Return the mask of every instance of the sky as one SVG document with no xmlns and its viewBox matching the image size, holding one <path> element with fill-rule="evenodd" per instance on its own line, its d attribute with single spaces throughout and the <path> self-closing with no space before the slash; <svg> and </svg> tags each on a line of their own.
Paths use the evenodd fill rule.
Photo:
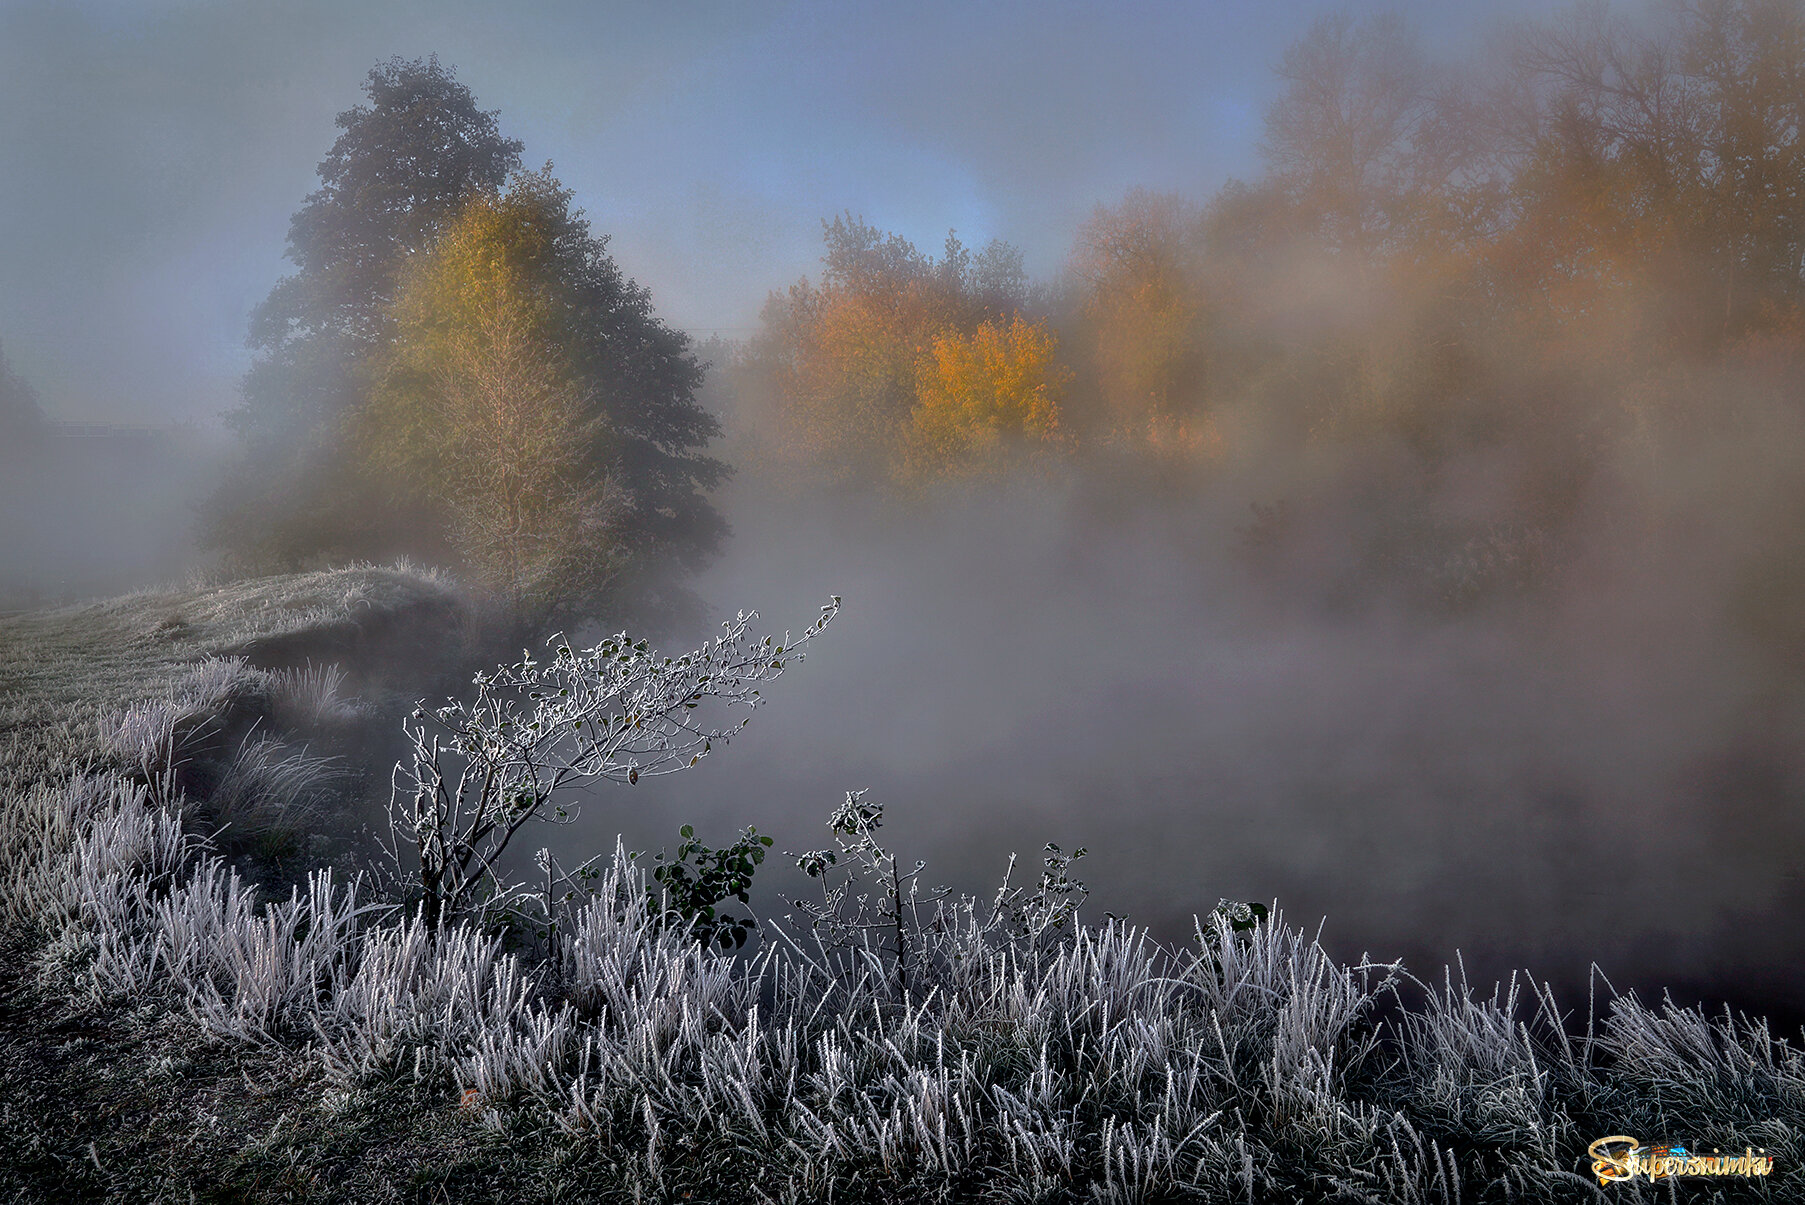
<svg viewBox="0 0 1805 1205">
<path fill-rule="evenodd" d="M 371 66 L 388 57 L 438 55 L 525 146 L 528 167 L 551 160 L 625 270 L 650 289 L 663 317 L 700 337 L 746 335 L 765 296 L 816 267 L 822 219 L 848 211 L 936 251 L 951 228 L 970 246 L 999 236 L 1021 247 L 1036 277 L 1058 270 L 1075 229 L 1094 207 L 1139 186 L 1205 198 L 1231 177 L 1257 173 L 1260 120 L 1283 48 L 1324 11 L 1403 12 L 1433 49 L 1458 49 L 1504 18 L 1545 11 L 1548 4 L 1192 3 L 792 2 L 593 3 L 366 0 L 248 3 L 131 0 L 0 1 L 0 344 L 54 419 L 212 425 L 235 401 L 250 311 L 284 272 L 285 231 Z"/>
</svg>

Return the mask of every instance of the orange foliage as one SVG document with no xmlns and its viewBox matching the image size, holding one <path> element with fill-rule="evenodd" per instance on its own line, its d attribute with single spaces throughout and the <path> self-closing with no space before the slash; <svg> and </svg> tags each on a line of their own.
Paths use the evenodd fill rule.
<svg viewBox="0 0 1805 1205">
<path fill-rule="evenodd" d="M 804 281 L 766 301 L 762 329 L 736 367 L 740 390 L 769 432 L 753 455 L 785 462 L 791 472 L 813 470 L 840 484 L 874 484 L 928 473 L 926 447 L 917 429 L 922 363 L 934 360 L 939 340 L 961 338 L 1016 311 L 1022 287 L 1018 254 L 996 242 L 975 256 L 950 236 L 941 259 L 929 258 L 900 236 L 885 235 L 859 220 L 837 219 L 825 228 L 827 251 L 820 285 Z M 934 441 L 947 437 L 938 426 Z"/>
<path fill-rule="evenodd" d="M 1624 23 L 1601 9 L 1509 32 L 1458 73 L 1429 62 L 1401 20 L 1325 17 L 1286 55 L 1265 135 L 1269 171 L 1252 185 L 1230 184 L 1202 209 L 1180 198 L 1135 192 L 1079 229 L 1063 286 L 1030 297 L 1005 253 L 983 265 L 952 242 L 939 261 L 858 221 L 831 223 L 822 279 L 773 297 L 737 380 L 765 400 L 769 431 L 802 462 L 869 483 L 965 474 L 1019 461 L 1006 450 L 1100 449 L 1186 467 L 1224 455 L 1291 456 L 1310 444 L 1399 448 L 1429 484 L 1451 460 L 1508 448 L 1523 477 L 1520 512 L 1547 523 L 1576 503 L 1614 440 L 1735 426 L 1735 406 L 1803 404 L 1797 371 L 1805 296 L 1805 10 L 1791 0 L 1712 0 L 1658 22 Z"/>
<path fill-rule="evenodd" d="M 930 352 L 917 363 L 917 404 L 913 410 L 907 461 L 909 475 L 924 476 L 962 474 L 998 468 L 1019 451 L 1047 453 L 1070 446 L 1061 425 L 1060 400 L 1071 374 L 1057 359 L 1058 342 L 1044 322 L 1029 323 L 1018 314 L 1006 320 L 985 321 L 968 333 L 950 330 L 934 338 Z"/>
</svg>

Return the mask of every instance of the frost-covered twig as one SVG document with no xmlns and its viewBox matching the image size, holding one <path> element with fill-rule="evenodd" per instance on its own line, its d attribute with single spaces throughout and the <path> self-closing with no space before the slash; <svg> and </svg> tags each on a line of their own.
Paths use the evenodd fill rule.
<svg viewBox="0 0 1805 1205">
<path fill-rule="evenodd" d="M 745 724 L 722 727 L 701 721 L 697 711 L 708 701 L 751 709 L 762 701 L 758 687 L 773 680 L 836 615 L 841 601 L 836 596 L 800 637 L 756 640 L 747 633 L 755 613 L 740 613 L 714 641 L 679 657 L 662 657 L 622 634 L 581 651 L 559 636 L 551 638 L 552 658 L 545 664 L 530 657 L 476 676 L 477 698 L 432 709 L 417 705 L 403 725 L 412 749 L 411 768 L 397 764 L 390 806 L 390 857 L 417 876 L 430 923 L 437 923 L 487 900 L 506 904 L 515 891 L 500 880 L 496 863 L 514 835 L 528 822 L 569 820 L 570 808 L 552 803 L 555 792 L 601 780 L 637 783 L 641 777 L 691 768 Z"/>
</svg>

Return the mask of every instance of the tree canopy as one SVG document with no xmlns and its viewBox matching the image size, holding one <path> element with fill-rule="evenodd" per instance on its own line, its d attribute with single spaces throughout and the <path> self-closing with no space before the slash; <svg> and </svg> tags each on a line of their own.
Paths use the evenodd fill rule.
<svg viewBox="0 0 1805 1205">
<path fill-rule="evenodd" d="M 701 453 L 719 425 L 694 399 L 703 374 L 686 336 L 657 319 L 648 291 L 624 277 L 550 172 L 520 173 L 522 143 L 502 136 L 497 113 L 481 110 L 467 87 L 436 60 L 392 60 L 373 68 L 363 87 L 368 101 L 339 115 L 340 135 L 319 167 L 320 182 L 291 220 L 287 254 L 298 270 L 278 282 L 253 317 L 249 342 L 257 354 L 232 423 L 247 449 L 244 464 L 208 507 L 208 535 L 246 569 L 277 569 L 402 552 L 461 560 L 492 584 L 525 581 L 516 573 L 493 574 L 495 550 L 476 552 L 495 529 L 471 493 L 448 489 L 452 465 L 467 468 L 472 450 L 455 440 L 428 441 L 428 381 L 465 436 L 477 429 L 464 392 L 478 362 L 509 366 L 513 404 L 540 408 L 538 453 L 515 447 L 502 460 L 525 467 L 561 440 L 559 482 L 608 480 L 609 518 L 560 516 L 586 531 L 608 530 L 609 600 L 646 599 L 664 569 L 693 570 L 716 548 L 726 529 L 704 495 L 725 476 L 726 465 Z M 410 442 L 395 448 L 359 446 L 377 432 Z M 425 298 L 468 302 L 431 318 Z M 501 277 L 478 263 L 483 247 L 500 254 Z M 572 587 L 571 596 L 602 605 L 594 591 Z M 372 469 L 407 469 L 393 481 Z M 569 547 L 572 528 L 550 542 Z"/>
<path fill-rule="evenodd" d="M 1434 58 L 1400 17 L 1323 16 L 1284 54 L 1263 130 L 1264 171 L 1204 199 L 1133 192 L 1080 225 L 1062 276 L 1031 289 L 1003 243 L 976 257 L 952 240 L 940 259 L 850 216 L 826 224 L 821 272 L 769 297 L 757 333 L 732 360 L 733 391 L 755 430 L 749 445 L 794 479 L 877 489 L 1059 460 L 1081 472 L 1124 470 L 1121 482 L 1235 480 L 1321 495 L 1324 525 L 1351 532 L 1350 562 L 1422 578 L 1439 595 L 1448 581 L 1546 563 L 1598 497 L 1657 464 L 1676 467 L 1700 444 L 1805 416 L 1805 8 L 1794 0 L 1705 0 L 1624 19 L 1599 6 L 1499 30 L 1466 62 Z M 1485 462 L 1484 502 L 1448 496 L 1459 469 Z"/>
<path fill-rule="evenodd" d="M 763 326 L 737 364 L 740 387 L 768 417 L 775 434 L 767 451 L 794 472 L 813 465 L 838 483 L 881 483 L 941 472 L 957 448 L 969 451 L 979 426 L 987 427 L 1016 403 L 996 404 L 1001 381 L 978 387 L 973 376 L 985 366 L 1004 371 L 1048 355 L 1054 339 L 1046 330 L 1032 337 L 1011 322 L 1026 302 L 1027 285 L 1019 251 L 996 240 L 975 254 L 950 234 L 940 259 L 924 254 L 909 241 L 848 215 L 823 224 L 825 251 L 819 285 L 805 280 L 769 298 L 761 316 Z M 1057 426 L 1054 380 L 1045 376 L 1038 387 L 1046 432 Z M 973 387 L 989 392 L 992 402 L 978 407 L 990 416 L 976 421 Z M 999 354 L 976 355 L 981 346 Z"/>
<path fill-rule="evenodd" d="M 531 626 L 578 618 L 603 604 L 635 567 L 666 552 L 679 556 L 719 537 L 719 526 L 693 488 L 719 479 L 720 465 L 681 453 L 686 443 L 713 433 L 712 420 L 686 400 L 700 375 L 692 359 L 669 354 L 680 339 L 651 319 L 645 296 L 622 279 L 561 185 L 547 172 L 519 175 L 505 194 L 477 193 L 431 246 L 407 264 L 384 320 L 393 332 L 377 362 L 369 401 L 354 418 L 355 441 L 370 466 L 402 497 L 434 508 L 462 562 Z"/>
</svg>

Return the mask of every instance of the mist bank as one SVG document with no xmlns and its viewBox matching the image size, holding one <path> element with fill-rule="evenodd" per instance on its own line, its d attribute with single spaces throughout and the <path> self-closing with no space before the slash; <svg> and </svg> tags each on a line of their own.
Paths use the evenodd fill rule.
<svg viewBox="0 0 1805 1205">
<path fill-rule="evenodd" d="M 1061 277 L 1030 282 L 1019 250 L 947 239 L 937 257 L 851 213 L 828 219 L 820 274 L 771 295 L 750 340 L 701 348 L 663 321 L 553 175 L 522 171 L 524 148 L 436 58 L 378 63 L 295 219 L 292 276 L 276 284 L 252 336 L 259 355 L 232 423 L 247 444 L 204 534 L 246 573 L 407 553 L 453 569 L 526 632 L 594 617 L 596 633 L 648 619 L 693 644 L 684 591 L 797 628 L 839 593 L 846 615 L 745 734 L 690 775 L 599 797 L 560 853 L 655 847 L 690 820 L 719 842 L 748 822 L 803 850 L 846 789 L 884 801 L 897 848 L 963 890 L 991 889 L 1009 852 L 1085 845 L 1094 904 L 1178 938 L 1219 896 L 1280 900 L 1293 918 L 1326 916 L 1332 948 L 1438 966 L 1460 950 L 1481 979 L 1521 965 L 1571 983 L 1596 959 L 1623 986 L 1676 987 L 1768 1006 L 1796 999 L 1799 687 L 1805 667 L 1805 292 L 1797 88 L 1805 38 L 1796 10 L 1749 0 L 1642 22 L 1591 10 L 1508 34 L 1476 65 L 1430 59 L 1401 20 L 1324 17 L 1285 55 L 1265 130 L 1266 175 L 1203 199 L 1134 192 L 1079 226 Z M 77 474 L 39 464 L 8 507 L 22 580 L 142 576 L 182 562 L 200 475 L 142 456 Z M 459 382 L 500 380 L 490 407 Z"/>
<path fill-rule="evenodd" d="M 0 450 L 0 610 L 22 609 L 143 588 L 205 568 L 210 560 L 195 538 L 195 507 L 217 486 L 228 457 L 224 439 L 192 428 L 88 424 L 44 424 L 40 430 L 9 436 Z"/>
<path fill-rule="evenodd" d="M 1080 227 L 1061 278 L 1031 283 L 1006 243 L 972 250 L 950 235 L 938 257 L 850 213 L 826 222 L 821 272 L 772 294 L 749 341 L 711 350 L 741 491 L 724 505 L 737 540 L 700 586 L 714 604 L 807 616 L 828 591 L 847 599 L 836 639 L 732 755 L 685 785 L 681 806 L 818 843 L 816 823 L 848 788 L 885 801 L 898 848 L 967 890 L 992 885 L 1008 851 L 1086 845 L 1094 903 L 1176 937 L 1220 896 L 1280 900 L 1292 918 L 1326 916 L 1331 948 L 1437 967 L 1459 953 L 1482 982 L 1520 966 L 1582 991 L 1594 961 L 1621 987 L 1798 1011 L 1799 696 L 1805 616 L 1805 288 L 1794 202 L 1805 186 L 1797 138 L 1800 11 L 1754 0 L 1646 17 L 1589 9 L 1503 32 L 1477 60 L 1431 59 L 1399 18 L 1323 17 L 1281 59 L 1282 92 L 1265 114 L 1265 175 L 1202 198 L 1133 192 Z"/>
<path fill-rule="evenodd" d="M 1122 915 L 1176 941 L 1221 897 L 1278 901 L 1293 922 L 1325 920 L 1324 941 L 1342 956 L 1402 957 L 1420 974 L 1461 958 L 1478 984 L 1524 968 L 1582 996 L 1594 961 L 1617 987 L 1789 1012 L 1805 1007 L 1799 856 L 1805 849 L 1798 682 L 1749 616 L 1749 578 L 1764 541 L 1700 519 L 1697 494 L 1669 481 L 1659 505 L 1621 475 L 1537 585 L 1460 607 L 1426 606 L 1413 581 L 1357 574 L 1360 514 L 1322 506 L 1349 478 L 1276 481 L 1223 472 L 1157 496 L 1136 496 L 1094 475 L 983 486 L 901 509 L 874 499 L 783 496 L 747 481 L 725 502 L 737 539 L 698 586 L 715 611 L 758 608 L 773 632 L 805 623 L 829 592 L 846 599 L 834 631 L 778 685 L 744 734 L 691 773 L 597 795 L 559 843 L 560 857 L 606 849 L 621 830 L 632 848 L 659 848 L 685 820 L 720 842 L 748 822 L 797 852 L 827 843 L 825 818 L 847 790 L 866 789 L 886 806 L 886 832 L 905 859 L 926 858 L 928 879 L 982 895 L 994 889 L 1012 850 L 1033 878 L 1044 842 L 1090 850 L 1076 872 L 1092 886 L 1090 913 Z M 1274 551 L 1250 502 L 1279 490 L 1313 501 Z M 763 906 L 811 885 L 787 863 L 765 874 Z M 1748 475 L 1714 480 L 1717 497 L 1766 489 Z M 1446 506 L 1482 477 L 1477 466 L 1446 493 Z"/>
</svg>

